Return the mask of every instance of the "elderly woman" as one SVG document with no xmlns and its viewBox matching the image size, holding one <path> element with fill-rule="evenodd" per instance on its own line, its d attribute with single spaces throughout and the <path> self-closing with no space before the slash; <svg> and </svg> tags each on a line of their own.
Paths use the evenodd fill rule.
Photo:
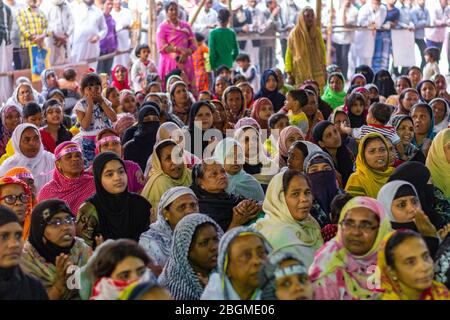
<svg viewBox="0 0 450 320">
<path fill-rule="evenodd" d="M 147 253 L 154 262 L 161 267 L 163 267 L 170 255 L 170 251 L 173 241 L 173 232 L 180 220 L 184 217 L 188 215 L 199 211 L 198 202 L 196 195 L 191 189 L 183 186 L 180 186 L 171 188 L 163 194 L 159 203 L 156 222 L 152 223 L 149 230 L 141 234 L 139 244 Z"/>
<path fill-rule="evenodd" d="M 16 87 L 14 91 L 12 96 L 7 100 L 6 105 L 13 104 L 17 105 L 20 109 L 22 111 L 26 104 L 30 102 L 34 102 L 39 104 L 43 102 L 40 99 L 39 93 L 32 87 L 30 80 L 24 82 L 20 82 Z"/>
</svg>

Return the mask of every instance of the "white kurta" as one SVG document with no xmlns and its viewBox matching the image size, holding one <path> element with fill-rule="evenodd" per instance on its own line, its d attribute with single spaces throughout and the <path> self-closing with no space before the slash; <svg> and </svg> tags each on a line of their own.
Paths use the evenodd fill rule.
<svg viewBox="0 0 450 320">
<path fill-rule="evenodd" d="M 48 30 L 52 32 L 52 34 L 61 37 L 65 35 L 68 37 L 68 41 L 66 45 L 64 45 L 57 47 L 53 38 L 51 37 L 47 38 L 47 45 L 51 51 L 50 61 L 52 66 L 57 65 L 65 64 L 70 62 L 71 55 L 70 52 L 70 40 L 73 34 L 74 30 L 74 20 L 70 6 L 66 3 L 62 4 L 64 5 L 58 6 L 53 4 L 48 7 L 48 11 L 45 12 L 47 19 L 49 23 Z"/>
<path fill-rule="evenodd" d="M 129 28 L 132 23 L 132 15 L 130 10 L 122 7 L 120 11 L 112 10 L 111 15 L 115 21 L 116 25 L 117 38 L 118 42 L 118 46 L 117 51 L 123 51 L 128 50 L 131 46 L 130 30 L 124 28 Z M 123 54 L 115 57 L 113 63 L 112 68 L 119 64 L 124 65 L 127 69 L 130 61 L 129 54 Z"/>
<path fill-rule="evenodd" d="M 71 11 L 74 12 L 74 24 L 75 26 L 72 41 L 72 62 L 76 63 L 87 60 L 87 59 L 99 57 L 100 53 L 100 41 L 105 38 L 108 31 L 106 21 L 102 12 L 92 4 L 89 8 L 85 3 L 78 4 L 74 3 Z M 98 36 L 100 40 L 95 43 L 88 41 L 94 36 Z M 88 64 L 91 68 L 96 69 L 98 62 Z"/>
</svg>

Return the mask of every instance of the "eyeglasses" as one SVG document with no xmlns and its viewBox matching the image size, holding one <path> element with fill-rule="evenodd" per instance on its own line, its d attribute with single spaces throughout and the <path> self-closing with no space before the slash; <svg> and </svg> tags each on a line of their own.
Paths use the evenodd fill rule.
<svg viewBox="0 0 450 320">
<path fill-rule="evenodd" d="M 69 216 L 64 219 L 58 219 L 52 220 L 47 222 L 47 225 L 55 226 L 58 227 L 62 225 L 72 224 L 75 223 L 76 219 L 76 218 L 72 216 Z"/>
<path fill-rule="evenodd" d="M 369 233 L 371 231 L 375 230 L 379 228 L 379 225 L 374 226 L 371 224 L 367 222 L 363 222 L 360 224 L 358 224 L 358 225 L 351 221 L 346 220 L 342 220 L 340 224 L 343 229 L 348 231 L 352 230 L 356 230 L 356 229 L 360 230 L 365 233 Z"/>
<path fill-rule="evenodd" d="M 15 204 L 17 200 L 20 200 L 20 202 L 25 203 L 29 202 L 30 196 L 24 193 L 23 193 L 19 195 L 7 195 L 1 198 L 0 197 L 0 201 L 4 200 L 6 204 L 11 205 Z"/>
</svg>

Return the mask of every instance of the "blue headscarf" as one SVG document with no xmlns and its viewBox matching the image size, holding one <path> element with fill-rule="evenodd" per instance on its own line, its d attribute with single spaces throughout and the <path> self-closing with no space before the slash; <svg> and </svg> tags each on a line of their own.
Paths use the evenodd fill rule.
<svg viewBox="0 0 450 320">
<path fill-rule="evenodd" d="M 273 90 L 275 91 L 270 91 L 266 89 L 266 84 L 268 80 L 269 76 L 273 76 L 278 85 L 278 80 L 277 75 L 273 70 L 269 69 L 262 74 L 260 90 L 255 96 L 255 100 L 264 97 L 268 98 L 272 103 L 275 112 L 278 112 L 284 105 L 285 100 L 286 100 L 285 96 L 278 91 L 278 89 Z"/>
</svg>

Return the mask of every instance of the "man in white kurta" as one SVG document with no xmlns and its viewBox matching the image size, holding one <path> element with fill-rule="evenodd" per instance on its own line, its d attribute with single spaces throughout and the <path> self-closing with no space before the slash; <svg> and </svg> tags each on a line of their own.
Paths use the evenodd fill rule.
<svg viewBox="0 0 450 320">
<path fill-rule="evenodd" d="M 93 6 L 94 0 L 84 0 L 80 4 L 74 3 L 72 7 L 75 28 L 74 29 L 74 33 L 72 41 L 72 62 L 75 63 L 88 60 L 86 59 L 96 58 L 100 56 L 100 46 L 99 42 L 106 36 L 108 30 L 105 18 L 104 17 L 103 12 L 94 5 Z M 91 68 L 96 69 L 98 63 L 97 61 L 89 64 Z"/>
<path fill-rule="evenodd" d="M 193 31 L 202 34 L 207 41 L 209 38 L 210 31 L 219 26 L 218 19 L 218 13 L 212 9 L 213 4 L 213 0 L 207 0 L 197 17 L 197 18 L 192 27 Z"/>
<path fill-rule="evenodd" d="M 117 51 L 123 51 L 127 50 L 131 47 L 130 28 L 132 24 L 132 15 L 130 10 L 121 6 L 121 0 L 113 0 L 113 10 L 111 11 L 111 15 L 115 21 L 116 25 L 116 29 L 118 44 Z M 115 56 L 113 63 L 112 68 L 119 64 L 124 66 L 128 68 L 130 60 L 129 58 L 129 54 L 123 54 Z"/>
</svg>

